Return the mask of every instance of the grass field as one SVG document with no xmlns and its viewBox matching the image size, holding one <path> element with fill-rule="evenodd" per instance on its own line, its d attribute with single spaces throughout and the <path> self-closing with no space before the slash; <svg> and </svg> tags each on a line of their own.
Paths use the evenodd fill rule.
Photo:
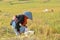
<svg viewBox="0 0 60 40">
<path fill-rule="evenodd" d="M 60 40 L 60 0 L 51 0 L 48 2 L 44 2 L 41 0 L 31 0 L 27 2 L 20 1 L 22 2 L 15 1 L 9 2 L 5 2 L 1 1 L 0 4 L 0 39 L 2 40 L 11 40 L 9 39 L 14 40 L 24 40 L 24 38 L 22 39 L 21 39 L 17 37 L 15 37 L 15 35 L 10 25 L 10 20 L 11 22 L 12 16 L 13 16 L 17 14 L 21 14 L 25 11 L 31 11 L 33 15 L 33 20 L 32 21 L 28 20 L 28 25 L 27 23 L 28 28 L 34 30 L 35 32 L 35 34 L 31 37 L 30 37 L 27 39 L 25 38 L 27 40 Z M 44 9 L 49 9 L 49 11 L 47 12 L 43 12 Z M 50 10 L 53 9 L 53 12 Z M 2 39 L 2 38 L 3 38 L 4 39 Z"/>
</svg>

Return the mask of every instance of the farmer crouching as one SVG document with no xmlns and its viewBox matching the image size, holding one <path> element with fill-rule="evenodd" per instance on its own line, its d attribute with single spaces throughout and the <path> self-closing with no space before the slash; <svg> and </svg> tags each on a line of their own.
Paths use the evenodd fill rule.
<svg viewBox="0 0 60 40">
<path fill-rule="evenodd" d="M 15 33 L 17 34 L 15 35 L 18 35 L 22 33 L 23 33 L 28 30 L 27 25 L 26 27 L 27 21 L 27 19 L 31 19 L 32 21 L 32 13 L 28 11 L 25 11 L 27 12 L 23 12 L 25 13 L 21 15 L 15 15 L 12 20 L 10 24 L 11 26 L 12 24 L 12 28 L 13 28 Z"/>
</svg>

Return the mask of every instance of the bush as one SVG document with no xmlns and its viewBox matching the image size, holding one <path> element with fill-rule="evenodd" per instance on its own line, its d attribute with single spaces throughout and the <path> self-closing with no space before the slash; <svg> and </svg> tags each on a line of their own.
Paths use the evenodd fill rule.
<svg viewBox="0 0 60 40">
<path fill-rule="evenodd" d="M 20 1 L 28 1 L 26 0 L 17 0 Z"/>
</svg>

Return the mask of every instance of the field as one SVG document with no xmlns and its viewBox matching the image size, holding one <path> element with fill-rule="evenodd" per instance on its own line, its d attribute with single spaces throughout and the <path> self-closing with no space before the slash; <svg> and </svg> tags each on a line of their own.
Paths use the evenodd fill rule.
<svg viewBox="0 0 60 40">
<path fill-rule="evenodd" d="M 0 1 L 0 40 L 11 40 L 9 39 L 14 40 L 60 40 L 60 0 L 51 0 L 47 2 L 40 0 L 31 0 L 29 1 L 12 1 L 10 2 Z M 35 32 L 35 34 L 28 38 L 22 38 L 23 35 L 22 34 L 20 38 L 15 36 L 14 32 L 11 27 L 10 24 L 10 22 L 13 16 L 17 14 L 21 14 L 25 11 L 31 11 L 33 15 L 33 20 L 31 21 L 32 20 L 28 20 L 28 24 L 27 25 L 30 30 L 34 30 Z M 47 9 L 49 10 L 46 12 L 42 11 L 44 10 Z M 53 12 L 52 10 L 53 8 Z"/>
</svg>

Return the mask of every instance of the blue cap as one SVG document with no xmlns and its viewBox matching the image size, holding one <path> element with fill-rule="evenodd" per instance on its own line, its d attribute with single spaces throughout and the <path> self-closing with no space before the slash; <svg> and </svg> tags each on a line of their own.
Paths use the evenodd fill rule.
<svg viewBox="0 0 60 40">
<path fill-rule="evenodd" d="M 32 21 L 32 12 L 26 11 L 25 10 L 24 15 L 28 17 L 28 19 L 31 19 Z"/>
</svg>

